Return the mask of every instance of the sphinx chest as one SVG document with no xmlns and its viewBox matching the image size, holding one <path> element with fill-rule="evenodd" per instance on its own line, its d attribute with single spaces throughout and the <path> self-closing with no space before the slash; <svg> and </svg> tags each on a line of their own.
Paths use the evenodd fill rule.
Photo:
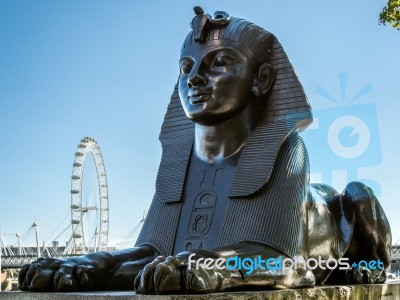
<svg viewBox="0 0 400 300">
<path fill-rule="evenodd" d="M 210 249 L 217 248 L 219 242 L 219 238 L 223 225 L 229 202 L 228 194 L 236 167 L 237 157 L 232 157 L 224 161 L 223 163 L 209 164 L 200 160 L 192 155 L 186 177 L 182 200 L 182 204 L 176 233 L 173 253 L 176 254 L 183 251 L 195 249 Z"/>
</svg>

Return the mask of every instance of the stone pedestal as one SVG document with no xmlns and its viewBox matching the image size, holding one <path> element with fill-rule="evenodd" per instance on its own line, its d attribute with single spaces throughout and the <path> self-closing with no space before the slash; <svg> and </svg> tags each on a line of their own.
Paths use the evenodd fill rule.
<svg viewBox="0 0 400 300">
<path fill-rule="evenodd" d="M 342 286 L 326 286 L 307 289 L 290 290 L 268 291 L 225 293 L 194 295 L 137 295 L 133 292 L 98 292 L 76 293 L 40 293 L 18 292 L 0 292 L 0 300 L 64 300 L 68 299 L 75 300 L 89 300 L 93 299 L 100 300 L 152 300 L 182 300 L 186 299 L 191 300 L 213 300 L 211 299 L 224 300 L 236 299 L 243 300 L 257 300 L 261 299 L 272 300 L 301 300 L 305 299 L 320 300 L 336 299 L 345 300 L 400 300 L 400 284 L 383 284 L 379 285 L 364 285 Z"/>
</svg>

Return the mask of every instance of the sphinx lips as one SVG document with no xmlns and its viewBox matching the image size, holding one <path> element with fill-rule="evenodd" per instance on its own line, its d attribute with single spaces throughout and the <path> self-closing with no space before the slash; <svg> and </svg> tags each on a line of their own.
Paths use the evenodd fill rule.
<svg viewBox="0 0 400 300">
<path fill-rule="evenodd" d="M 203 94 L 201 95 L 189 97 L 190 103 L 193 104 L 198 104 L 206 102 L 210 96 L 210 94 Z"/>
<path fill-rule="evenodd" d="M 200 104 L 205 102 L 210 98 L 211 94 L 211 93 L 203 91 L 192 91 L 194 92 L 189 92 L 189 93 L 188 97 L 191 104 L 193 105 Z"/>
</svg>

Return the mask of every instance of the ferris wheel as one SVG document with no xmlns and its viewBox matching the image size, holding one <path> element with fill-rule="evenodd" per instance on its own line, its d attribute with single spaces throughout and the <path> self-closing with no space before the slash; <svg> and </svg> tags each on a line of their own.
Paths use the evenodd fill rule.
<svg viewBox="0 0 400 300">
<path fill-rule="evenodd" d="M 83 254 L 102 250 L 106 250 L 108 242 L 109 222 L 109 214 L 108 191 L 106 172 L 102 155 L 99 147 L 95 139 L 91 137 L 84 137 L 78 147 L 73 165 L 72 179 L 71 184 L 71 215 L 72 235 L 64 253 L 73 254 Z"/>
</svg>

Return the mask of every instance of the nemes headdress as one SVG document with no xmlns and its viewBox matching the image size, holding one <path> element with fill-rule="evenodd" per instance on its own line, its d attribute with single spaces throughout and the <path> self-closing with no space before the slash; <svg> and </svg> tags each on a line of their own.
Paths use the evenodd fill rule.
<svg viewBox="0 0 400 300">
<path fill-rule="evenodd" d="M 182 46 L 182 52 L 190 51 L 190 48 L 199 43 L 225 45 L 237 48 L 254 59 L 257 64 L 270 63 L 275 73 L 275 82 L 270 92 L 263 99 L 259 99 L 261 104 L 260 120 L 243 147 L 238 163 L 230 191 L 230 197 L 246 197 L 258 191 L 268 182 L 281 145 L 291 132 L 304 130 L 312 121 L 311 107 L 308 102 L 302 86 L 288 58 L 281 45 L 273 34 L 246 20 L 229 16 L 226 12 L 217 11 L 212 18 L 199 7 L 194 7 L 195 15 L 191 23 L 192 31 L 189 32 Z M 179 202 L 181 199 L 186 172 L 194 140 L 194 123 L 187 118 L 180 103 L 177 87 L 176 85 L 161 129 L 160 138 L 163 152 L 156 183 L 156 195 L 162 202 Z"/>
<path fill-rule="evenodd" d="M 260 27 L 246 20 L 232 17 L 225 12 L 221 11 L 214 12 L 214 18 L 207 14 L 204 14 L 202 9 L 198 7 L 194 8 L 196 15 L 191 22 L 192 31 L 189 32 L 182 46 L 182 52 L 190 51 L 191 46 L 194 46 L 198 44 L 210 44 L 214 43 L 218 45 L 227 45 L 238 48 L 242 52 L 248 56 L 253 57 L 256 61 L 260 62 L 270 54 L 270 50 L 266 46 L 270 44 L 273 37 L 273 35 Z"/>
</svg>

